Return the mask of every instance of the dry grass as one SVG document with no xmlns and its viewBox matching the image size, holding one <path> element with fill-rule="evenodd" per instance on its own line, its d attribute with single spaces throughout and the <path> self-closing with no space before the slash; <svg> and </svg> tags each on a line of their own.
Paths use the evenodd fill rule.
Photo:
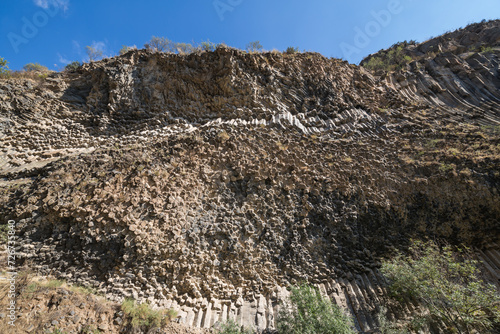
<svg viewBox="0 0 500 334">
<path fill-rule="evenodd" d="M 36 81 L 40 81 L 40 82 L 45 80 L 51 72 L 27 71 L 8 71 L 10 72 L 2 73 L 0 75 L 0 80 L 19 79 L 30 79 Z"/>
<path fill-rule="evenodd" d="M 72 331 L 76 333 L 101 333 L 100 326 L 105 324 L 112 333 L 127 331 L 149 330 L 167 325 L 178 315 L 175 311 L 162 309 L 154 310 L 147 304 L 138 304 L 132 300 L 126 300 L 122 305 L 107 300 L 103 297 L 96 295 L 97 291 L 95 289 L 69 284 L 62 280 L 41 278 L 36 276 L 28 270 L 20 270 L 16 280 L 16 306 L 21 308 L 15 313 L 18 317 L 15 323 L 15 327 L 10 326 L 7 318 L 0 319 L 0 333 L 26 333 L 28 329 L 30 333 L 68 333 Z M 8 282 L 0 281 L 0 308 L 5 311 L 10 302 Z M 113 323 L 114 318 L 119 310 L 123 312 L 121 325 Z M 76 323 L 70 320 L 77 316 L 80 318 Z"/>
</svg>

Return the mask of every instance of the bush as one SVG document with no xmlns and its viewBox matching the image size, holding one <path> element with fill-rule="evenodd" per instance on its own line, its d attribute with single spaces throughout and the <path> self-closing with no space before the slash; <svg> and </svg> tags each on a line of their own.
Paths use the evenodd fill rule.
<svg viewBox="0 0 500 334">
<path fill-rule="evenodd" d="M 193 44 L 187 43 L 177 43 L 163 37 L 157 37 L 153 36 L 149 42 L 144 45 L 147 49 L 155 51 L 173 53 L 184 55 L 199 51 L 208 51 L 206 52 L 215 51 L 217 48 L 228 47 L 223 43 L 216 44 L 208 40 L 202 42 L 198 45 L 194 43 Z M 120 51 L 120 54 L 122 54 L 122 50 L 125 52 L 125 45 Z M 131 49 L 129 48 L 127 51 Z"/>
<path fill-rule="evenodd" d="M 7 64 L 8 64 L 7 60 L 3 59 L 5 58 L 0 57 L 0 74 L 7 74 L 9 71 Z"/>
<path fill-rule="evenodd" d="M 251 334 L 254 332 L 253 331 L 249 329 L 243 328 L 237 324 L 232 320 L 229 320 L 228 322 L 220 324 L 216 330 L 216 334 Z"/>
<path fill-rule="evenodd" d="M 352 320 L 342 312 L 340 308 L 332 303 L 329 299 L 323 297 L 316 288 L 306 285 L 291 288 L 290 305 L 285 305 L 278 314 L 276 327 L 280 333 L 293 334 L 320 334 L 324 333 L 341 334 L 349 334 L 354 333 Z"/>
<path fill-rule="evenodd" d="M 249 52 L 258 52 L 262 50 L 263 48 L 263 47 L 260 43 L 260 41 L 254 41 L 247 44 L 246 49 Z"/>
<path fill-rule="evenodd" d="M 38 63 L 29 63 L 25 65 L 24 64 L 23 68 L 25 71 L 30 72 L 38 71 L 39 72 L 44 72 L 48 71 L 48 68 Z"/>
<path fill-rule="evenodd" d="M 144 45 L 144 47 L 148 49 L 153 51 L 164 52 L 175 52 L 176 50 L 176 44 L 167 38 L 163 37 L 152 36 L 151 40 Z"/>
<path fill-rule="evenodd" d="M 175 43 L 175 48 L 178 54 L 189 54 L 195 51 L 196 51 L 196 46 L 195 48 L 192 44 L 186 43 Z"/>
<path fill-rule="evenodd" d="M 216 49 L 223 48 L 228 48 L 228 46 L 223 42 L 216 44 Z"/>
<path fill-rule="evenodd" d="M 481 46 L 480 49 L 480 53 L 484 53 L 482 54 L 488 53 L 492 53 L 494 51 L 493 48 L 494 47 L 488 46 Z"/>
<path fill-rule="evenodd" d="M 362 61 L 361 65 L 364 67 L 374 71 L 393 71 L 402 69 L 408 64 L 414 60 L 411 57 L 405 54 L 405 48 L 409 45 L 414 45 L 417 43 L 412 40 L 397 43 L 393 45 L 386 51 L 381 51 L 377 54 L 369 58 L 368 61 Z"/>
<path fill-rule="evenodd" d="M 387 309 L 383 307 L 382 306 L 380 311 L 377 315 L 377 321 L 379 325 L 378 331 L 379 330 L 381 334 L 410 334 L 410 332 L 406 329 L 402 328 L 396 324 L 387 319 Z"/>
<path fill-rule="evenodd" d="M 201 49 L 208 52 L 211 51 L 215 51 L 217 47 L 217 45 L 213 43 L 208 40 L 206 42 L 202 42 L 201 45 Z"/>
<path fill-rule="evenodd" d="M 453 249 L 449 246 L 441 248 L 434 242 L 413 242 L 407 255 L 400 254 L 391 260 L 383 262 L 382 271 L 390 281 L 389 291 L 394 298 L 401 302 L 407 299 L 415 301 L 427 307 L 429 312 L 423 315 L 416 314 L 415 318 L 428 326 L 437 321 L 445 324 L 450 332 L 471 333 L 477 331 L 481 333 L 487 333 L 500 324 L 500 297 L 494 286 L 484 283 L 480 278 L 480 273 L 477 265 L 477 261 L 473 260 L 467 249 Z"/>
<path fill-rule="evenodd" d="M 297 47 L 288 47 L 285 52 L 287 54 L 294 54 L 299 52 L 299 48 Z"/>
<path fill-rule="evenodd" d="M 122 47 L 119 51 L 119 55 L 122 55 L 132 50 L 137 50 L 137 48 L 134 44 L 134 46 L 130 46 L 122 45 Z"/>
<path fill-rule="evenodd" d="M 66 71 L 76 71 L 81 65 L 82 64 L 78 61 L 74 61 L 69 64 L 66 65 L 65 68 Z"/>
<path fill-rule="evenodd" d="M 103 51 L 91 46 L 86 46 L 85 48 L 90 62 L 98 60 L 103 57 Z"/>
<path fill-rule="evenodd" d="M 169 322 L 176 317 L 176 312 L 172 310 L 153 310 L 148 304 L 144 303 L 139 305 L 132 299 L 127 299 L 121 304 L 121 309 L 127 317 L 130 325 L 134 328 L 156 328 L 161 326 Z"/>
</svg>

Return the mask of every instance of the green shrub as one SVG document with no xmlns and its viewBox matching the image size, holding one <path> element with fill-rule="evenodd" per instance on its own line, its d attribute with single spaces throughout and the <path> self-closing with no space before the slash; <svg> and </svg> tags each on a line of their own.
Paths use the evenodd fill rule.
<svg viewBox="0 0 500 334">
<path fill-rule="evenodd" d="M 293 334 L 322 334 L 326 333 L 339 334 L 349 334 L 354 333 L 352 320 L 342 312 L 340 308 L 332 303 L 329 299 L 323 297 L 316 288 L 306 285 L 297 286 L 291 289 L 290 304 L 283 307 L 278 314 L 276 327 L 280 333 Z"/>
<path fill-rule="evenodd" d="M 383 57 L 373 57 L 369 59 L 363 66 L 371 70 L 376 71 L 381 70 L 385 70 L 388 68 L 388 64 L 386 64 L 382 58 Z"/>
<path fill-rule="evenodd" d="M 74 61 L 69 64 L 66 65 L 65 68 L 66 71 L 76 71 L 82 64 L 78 61 Z"/>
<path fill-rule="evenodd" d="M 219 334 L 251 334 L 254 332 L 253 331 L 249 329 L 243 328 L 237 324 L 232 320 L 228 320 L 230 321 L 223 323 L 218 326 L 218 329 L 216 329 L 216 333 Z"/>
<path fill-rule="evenodd" d="M 9 229 L 7 224 L 0 224 L 0 243 L 7 243 L 8 237 L 8 231 Z"/>
<path fill-rule="evenodd" d="M 121 309 L 127 317 L 130 325 L 134 328 L 156 328 L 161 326 L 167 323 L 176 317 L 176 312 L 173 310 L 153 310 L 149 305 L 145 303 L 141 304 L 136 304 L 135 300 L 131 299 L 127 299 L 121 304 Z"/>
<path fill-rule="evenodd" d="M 376 55 L 372 56 L 366 61 L 362 61 L 362 66 L 371 70 L 376 71 L 382 70 L 385 71 L 393 71 L 402 69 L 408 64 L 414 60 L 411 57 L 405 54 L 405 48 L 409 45 L 413 45 L 417 42 L 413 41 L 406 42 L 408 41 L 400 42 L 395 44 L 385 51 L 379 51 Z"/>
<path fill-rule="evenodd" d="M 48 71 L 48 68 L 38 63 L 29 63 L 25 65 L 24 64 L 23 68 L 25 71 L 30 72 L 36 71 L 40 72 L 44 72 Z"/>
<path fill-rule="evenodd" d="M 489 53 L 493 52 L 493 48 L 490 46 L 481 46 L 480 51 L 481 53 L 486 54 L 484 53 Z"/>
<path fill-rule="evenodd" d="M 402 328 L 396 324 L 387 319 L 387 310 L 383 307 L 382 306 L 380 311 L 377 315 L 377 319 L 379 326 L 378 330 L 379 330 L 381 334 L 410 334 L 410 332 L 406 329 Z"/>
<path fill-rule="evenodd" d="M 8 61 L 1 57 L 0 58 L 0 75 L 3 74 L 7 74 L 9 73 L 9 69 L 7 63 L 8 65 Z"/>
<path fill-rule="evenodd" d="M 260 41 L 255 41 L 248 43 L 246 46 L 246 50 L 249 52 L 258 52 L 262 50 L 263 48 L 263 47 L 260 43 Z"/>
<path fill-rule="evenodd" d="M 208 52 L 211 51 L 215 51 L 217 47 L 217 45 L 216 44 L 211 42 L 208 39 L 206 42 L 202 42 L 201 45 L 201 49 Z"/>
<path fill-rule="evenodd" d="M 288 47 L 285 52 L 287 54 L 294 54 L 299 52 L 299 48 L 297 47 Z"/>
<path fill-rule="evenodd" d="M 421 322 L 430 326 L 432 322 L 438 321 L 444 323 L 448 328 L 449 332 L 468 333 L 478 332 L 483 333 L 493 332 L 493 328 L 497 330 L 500 323 L 500 296 L 494 286 L 484 283 L 480 278 L 480 272 L 477 266 L 477 261 L 473 260 L 467 249 L 453 249 L 449 246 L 441 248 L 434 242 L 423 243 L 415 240 L 411 245 L 408 256 L 400 254 L 391 260 L 385 261 L 382 266 L 382 271 L 388 278 L 390 282 L 389 291 L 397 301 L 412 300 L 428 308 L 428 314 L 415 314 L 414 317 Z"/>
</svg>

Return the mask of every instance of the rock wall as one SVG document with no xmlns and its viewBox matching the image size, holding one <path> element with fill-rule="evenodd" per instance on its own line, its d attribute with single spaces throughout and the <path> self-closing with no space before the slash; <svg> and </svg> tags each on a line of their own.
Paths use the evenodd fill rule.
<svg viewBox="0 0 500 334">
<path fill-rule="evenodd" d="M 499 184 L 498 51 L 485 55 L 477 53 L 466 59 L 442 54 L 428 64 L 434 72 L 419 70 L 376 77 L 359 67 L 311 53 L 291 55 L 274 53 L 254 54 L 223 48 L 213 52 L 185 56 L 137 51 L 83 66 L 77 72 L 53 74 L 40 84 L 22 80 L 0 81 L 0 110 L 3 121 L 0 208 L 2 223 L 15 219 L 21 241 L 18 251 L 22 259 L 42 273 L 49 273 L 76 283 L 95 286 L 113 300 L 129 297 L 180 310 L 179 321 L 198 327 L 211 327 L 216 321 L 234 317 L 240 323 L 262 329 L 273 326 L 276 313 L 289 285 L 308 280 L 353 315 L 361 333 L 377 328 L 374 316 L 385 299 L 384 281 L 377 271 L 381 258 L 405 247 L 411 238 L 438 238 L 479 248 L 493 280 L 499 276 L 498 246 L 500 207 Z M 391 310 L 392 317 L 404 317 L 414 306 L 406 310 Z M 451 88 L 463 87 L 469 94 L 459 94 Z M 454 67 L 445 65 L 456 59 Z"/>
</svg>

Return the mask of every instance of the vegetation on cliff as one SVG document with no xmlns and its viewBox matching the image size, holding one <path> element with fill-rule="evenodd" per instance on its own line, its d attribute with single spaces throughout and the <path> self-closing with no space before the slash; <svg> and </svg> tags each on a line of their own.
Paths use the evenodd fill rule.
<svg viewBox="0 0 500 334">
<path fill-rule="evenodd" d="M 450 333 L 495 333 L 500 327 L 500 296 L 497 289 L 494 285 L 485 283 L 481 278 L 478 261 L 473 259 L 473 255 L 468 248 L 457 248 L 449 246 L 439 247 L 436 243 L 415 241 L 411 246 L 407 255 L 400 254 L 384 262 L 381 269 L 390 281 L 390 294 L 399 302 L 404 304 L 410 301 L 425 307 L 421 312 L 415 312 L 410 324 L 413 330 L 421 330 L 424 325 L 427 332 L 437 323 L 444 323 Z"/>
</svg>

